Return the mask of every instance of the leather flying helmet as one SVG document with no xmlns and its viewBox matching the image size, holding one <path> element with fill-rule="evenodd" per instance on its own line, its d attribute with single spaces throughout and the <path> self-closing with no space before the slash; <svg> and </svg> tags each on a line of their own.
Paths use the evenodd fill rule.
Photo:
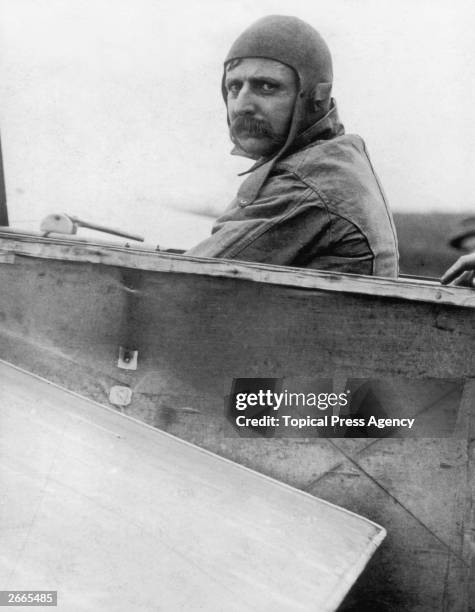
<svg viewBox="0 0 475 612">
<path fill-rule="evenodd" d="M 264 58 L 281 62 L 294 70 L 298 78 L 298 92 L 286 142 L 278 152 L 273 155 L 275 159 L 282 156 L 292 143 L 295 137 L 315 121 L 315 112 L 312 112 L 313 101 L 319 101 L 325 104 L 330 98 L 333 76 L 331 55 L 327 45 L 319 33 L 310 25 L 296 17 L 276 15 L 271 15 L 260 19 L 245 30 L 233 44 L 225 60 L 222 87 L 223 98 L 227 103 L 227 93 L 224 85 L 225 81 L 226 65 L 233 60 L 248 58 Z"/>
</svg>

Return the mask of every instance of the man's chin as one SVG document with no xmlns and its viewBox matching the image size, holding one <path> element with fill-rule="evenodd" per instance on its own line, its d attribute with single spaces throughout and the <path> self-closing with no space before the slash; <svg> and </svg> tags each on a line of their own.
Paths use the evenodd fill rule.
<svg viewBox="0 0 475 612">
<path fill-rule="evenodd" d="M 238 146 L 245 154 L 248 157 L 255 160 L 269 156 L 276 151 L 275 145 L 269 138 L 243 137 L 235 139 Z"/>
</svg>

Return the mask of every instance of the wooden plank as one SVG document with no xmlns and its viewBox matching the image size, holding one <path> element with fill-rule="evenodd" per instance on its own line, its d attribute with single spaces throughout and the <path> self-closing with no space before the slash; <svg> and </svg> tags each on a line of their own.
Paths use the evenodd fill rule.
<svg viewBox="0 0 475 612">
<path fill-rule="evenodd" d="M 30 344 L 23 356 L 39 365 L 46 360 L 51 369 L 62 370 L 66 358 L 80 371 L 78 385 L 88 373 L 129 381 L 134 388 L 147 372 L 147 384 L 140 384 L 136 392 L 153 393 L 155 380 L 158 394 L 170 378 L 167 391 L 173 388 L 182 399 L 191 386 L 193 397 L 206 409 L 207 402 L 198 400 L 198 391 L 222 398 L 223 383 L 229 386 L 234 376 L 330 376 L 339 371 L 354 377 L 406 376 L 416 378 L 475 377 L 475 310 L 335 292 L 316 292 L 225 278 L 155 272 L 130 271 L 134 279 L 125 280 L 117 268 L 90 264 L 28 259 L 17 265 L 0 266 L 0 330 L 8 359 L 12 360 L 22 344 Z M 139 370 L 135 373 L 117 369 L 118 351 L 123 339 L 135 338 L 139 352 Z M 137 297 L 133 310 L 129 311 L 129 296 Z"/>
<path fill-rule="evenodd" d="M 424 281 L 412 279 L 391 279 L 277 266 L 227 260 L 200 258 L 136 248 L 116 247 L 99 243 L 93 244 L 68 239 L 46 238 L 2 231 L 0 235 L 0 249 L 10 251 L 18 255 L 67 261 L 84 262 L 144 270 L 234 278 L 267 284 L 274 284 L 309 289 L 397 298 L 413 301 L 432 302 L 438 304 L 447 304 L 475 308 L 475 292 L 468 288 L 449 286 L 442 286 L 436 282 Z"/>
<path fill-rule="evenodd" d="M 312 610 L 320 612 L 334 611 L 386 533 L 384 529 L 368 520 L 230 462 L 0 362 L 0 481 L 4 502 L 2 506 L 0 574 L 1 588 L 14 589 L 38 588 L 58 591 L 59 610 L 157 610 L 202 609 L 208 612 L 255 610 L 261 612 Z"/>
</svg>

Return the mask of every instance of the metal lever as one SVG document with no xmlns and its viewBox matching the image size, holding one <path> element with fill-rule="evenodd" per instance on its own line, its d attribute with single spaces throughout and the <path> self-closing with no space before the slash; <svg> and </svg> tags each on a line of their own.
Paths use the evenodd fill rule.
<svg viewBox="0 0 475 612">
<path fill-rule="evenodd" d="M 40 231 L 45 232 L 45 236 L 51 233 L 72 234 L 76 234 L 78 227 L 82 227 L 110 234 L 137 241 L 144 242 L 144 237 L 137 235 L 124 232 L 124 231 L 92 223 L 64 213 L 62 214 L 51 214 L 44 218 L 40 226 Z"/>
</svg>

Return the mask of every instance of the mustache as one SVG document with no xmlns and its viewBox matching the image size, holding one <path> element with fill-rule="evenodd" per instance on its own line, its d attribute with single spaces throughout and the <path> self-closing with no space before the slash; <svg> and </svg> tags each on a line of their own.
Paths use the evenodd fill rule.
<svg viewBox="0 0 475 612">
<path fill-rule="evenodd" d="M 236 117 L 231 123 L 230 128 L 231 134 L 234 138 L 239 138 L 239 136 L 244 134 L 249 137 L 270 139 L 273 144 L 278 145 L 283 145 L 287 138 L 277 135 L 266 120 L 257 119 L 251 116 L 242 115 Z"/>
</svg>

